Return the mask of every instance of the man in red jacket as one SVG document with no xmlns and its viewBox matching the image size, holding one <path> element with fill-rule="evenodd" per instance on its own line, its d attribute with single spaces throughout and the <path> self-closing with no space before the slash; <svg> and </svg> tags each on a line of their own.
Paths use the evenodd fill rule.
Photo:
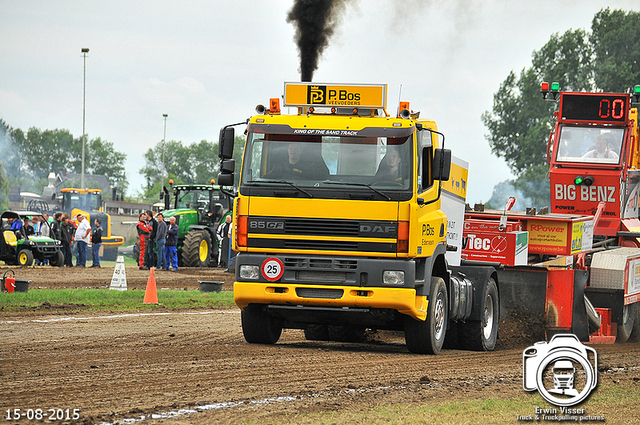
<svg viewBox="0 0 640 425">
<path fill-rule="evenodd" d="M 139 221 L 137 225 L 137 230 L 139 237 L 138 245 L 139 249 L 138 257 L 139 259 L 139 270 L 148 270 L 149 268 L 145 266 L 144 259 L 145 261 L 145 250 L 147 245 L 147 241 L 149 236 L 151 232 L 151 228 L 149 226 L 146 221 L 146 214 L 142 212 L 139 216 Z"/>
</svg>

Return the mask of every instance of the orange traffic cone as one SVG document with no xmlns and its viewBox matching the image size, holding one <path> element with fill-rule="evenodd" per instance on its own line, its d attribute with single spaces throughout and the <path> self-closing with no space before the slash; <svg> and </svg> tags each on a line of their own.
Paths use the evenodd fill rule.
<svg viewBox="0 0 640 425">
<path fill-rule="evenodd" d="M 143 303 L 159 304 L 158 303 L 157 290 L 156 286 L 155 275 L 155 269 L 153 266 L 150 270 L 150 275 L 147 284 Z"/>
</svg>

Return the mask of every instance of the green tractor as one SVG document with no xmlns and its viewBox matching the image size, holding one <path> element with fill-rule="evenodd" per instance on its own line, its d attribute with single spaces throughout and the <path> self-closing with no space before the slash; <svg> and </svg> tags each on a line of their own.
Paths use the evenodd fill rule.
<svg viewBox="0 0 640 425">
<path fill-rule="evenodd" d="M 47 236 L 31 235 L 27 233 L 24 224 L 17 230 L 11 230 L 13 222 L 19 220 L 24 222 L 33 217 L 41 218 L 41 213 L 34 211 L 4 211 L 0 217 L 0 224 L 2 235 L 0 238 L 0 259 L 9 265 L 31 266 L 35 260 L 43 262 L 48 260 L 51 265 L 59 267 L 63 265 L 64 261 L 64 256 L 62 250 L 61 242 Z M 49 227 L 49 234 L 53 233 Z"/>
<path fill-rule="evenodd" d="M 176 217 L 176 222 L 179 226 L 178 245 L 178 260 L 180 266 L 189 267 L 214 267 L 218 265 L 218 256 L 219 250 L 216 235 L 216 231 L 220 223 L 224 221 L 226 215 L 231 214 L 233 193 L 215 184 L 173 185 L 170 180 L 170 184 L 174 197 L 174 202 L 171 206 L 171 199 L 169 190 L 165 187 L 160 197 L 165 202 L 164 219 L 168 223 L 170 217 Z"/>
</svg>

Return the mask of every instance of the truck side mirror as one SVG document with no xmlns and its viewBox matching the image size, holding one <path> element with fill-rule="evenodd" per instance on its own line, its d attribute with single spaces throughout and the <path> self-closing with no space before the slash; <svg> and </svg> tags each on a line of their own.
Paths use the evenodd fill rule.
<svg viewBox="0 0 640 425">
<path fill-rule="evenodd" d="M 235 132 L 233 127 L 224 127 L 220 130 L 219 145 L 219 158 L 223 160 L 232 158 L 233 154 L 234 146 Z"/>
<path fill-rule="evenodd" d="M 434 150 L 434 156 L 433 165 L 431 171 L 431 176 L 433 180 L 448 181 L 450 177 L 451 167 L 452 154 L 450 149 L 445 149 L 439 148 Z"/>
<path fill-rule="evenodd" d="M 234 174 L 232 173 L 220 173 L 218 176 L 218 181 L 217 181 L 220 186 L 233 186 L 234 184 Z"/>
</svg>

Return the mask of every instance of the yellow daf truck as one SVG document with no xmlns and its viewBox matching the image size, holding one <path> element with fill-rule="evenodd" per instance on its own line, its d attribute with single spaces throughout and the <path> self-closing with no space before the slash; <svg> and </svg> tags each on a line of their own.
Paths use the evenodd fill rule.
<svg viewBox="0 0 640 425">
<path fill-rule="evenodd" d="M 459 266 L 459 249 L 446 239 L 461 241 L 466 185 L 466 165 L 444 148 L 444 136 L 433 121 L 421 119 L 403 101 L 395 118 L 386 112 L 387 85 L 368 85 L 285 83 L 283 107 L 294 113 L 283 114 L 278 97 L 270 100 L 269 108 L 259 105 L 247 123 L 246 142 L 237 197 L 234 204 L 233 248 L 236 252 L 234 300 L 241 309 L 243 334 L 248 343 L 277 343 L 283 328 L 303 329 L 308 340 L 362 341 L 366 329 L 404 330 L 408 350 L 417 353 L 438 353 L 444 345 L 477 350 L 493 350 L 497 339 L 499 307 L 495 268 L 486 266 Z M 225 186 L 234 185 L 234 124 L 221 129 L 219 151 L 221 170 L 218 183 Z M 452 205 L 451 213 L 442 210 L 445 203 Z"/>
</svg>

